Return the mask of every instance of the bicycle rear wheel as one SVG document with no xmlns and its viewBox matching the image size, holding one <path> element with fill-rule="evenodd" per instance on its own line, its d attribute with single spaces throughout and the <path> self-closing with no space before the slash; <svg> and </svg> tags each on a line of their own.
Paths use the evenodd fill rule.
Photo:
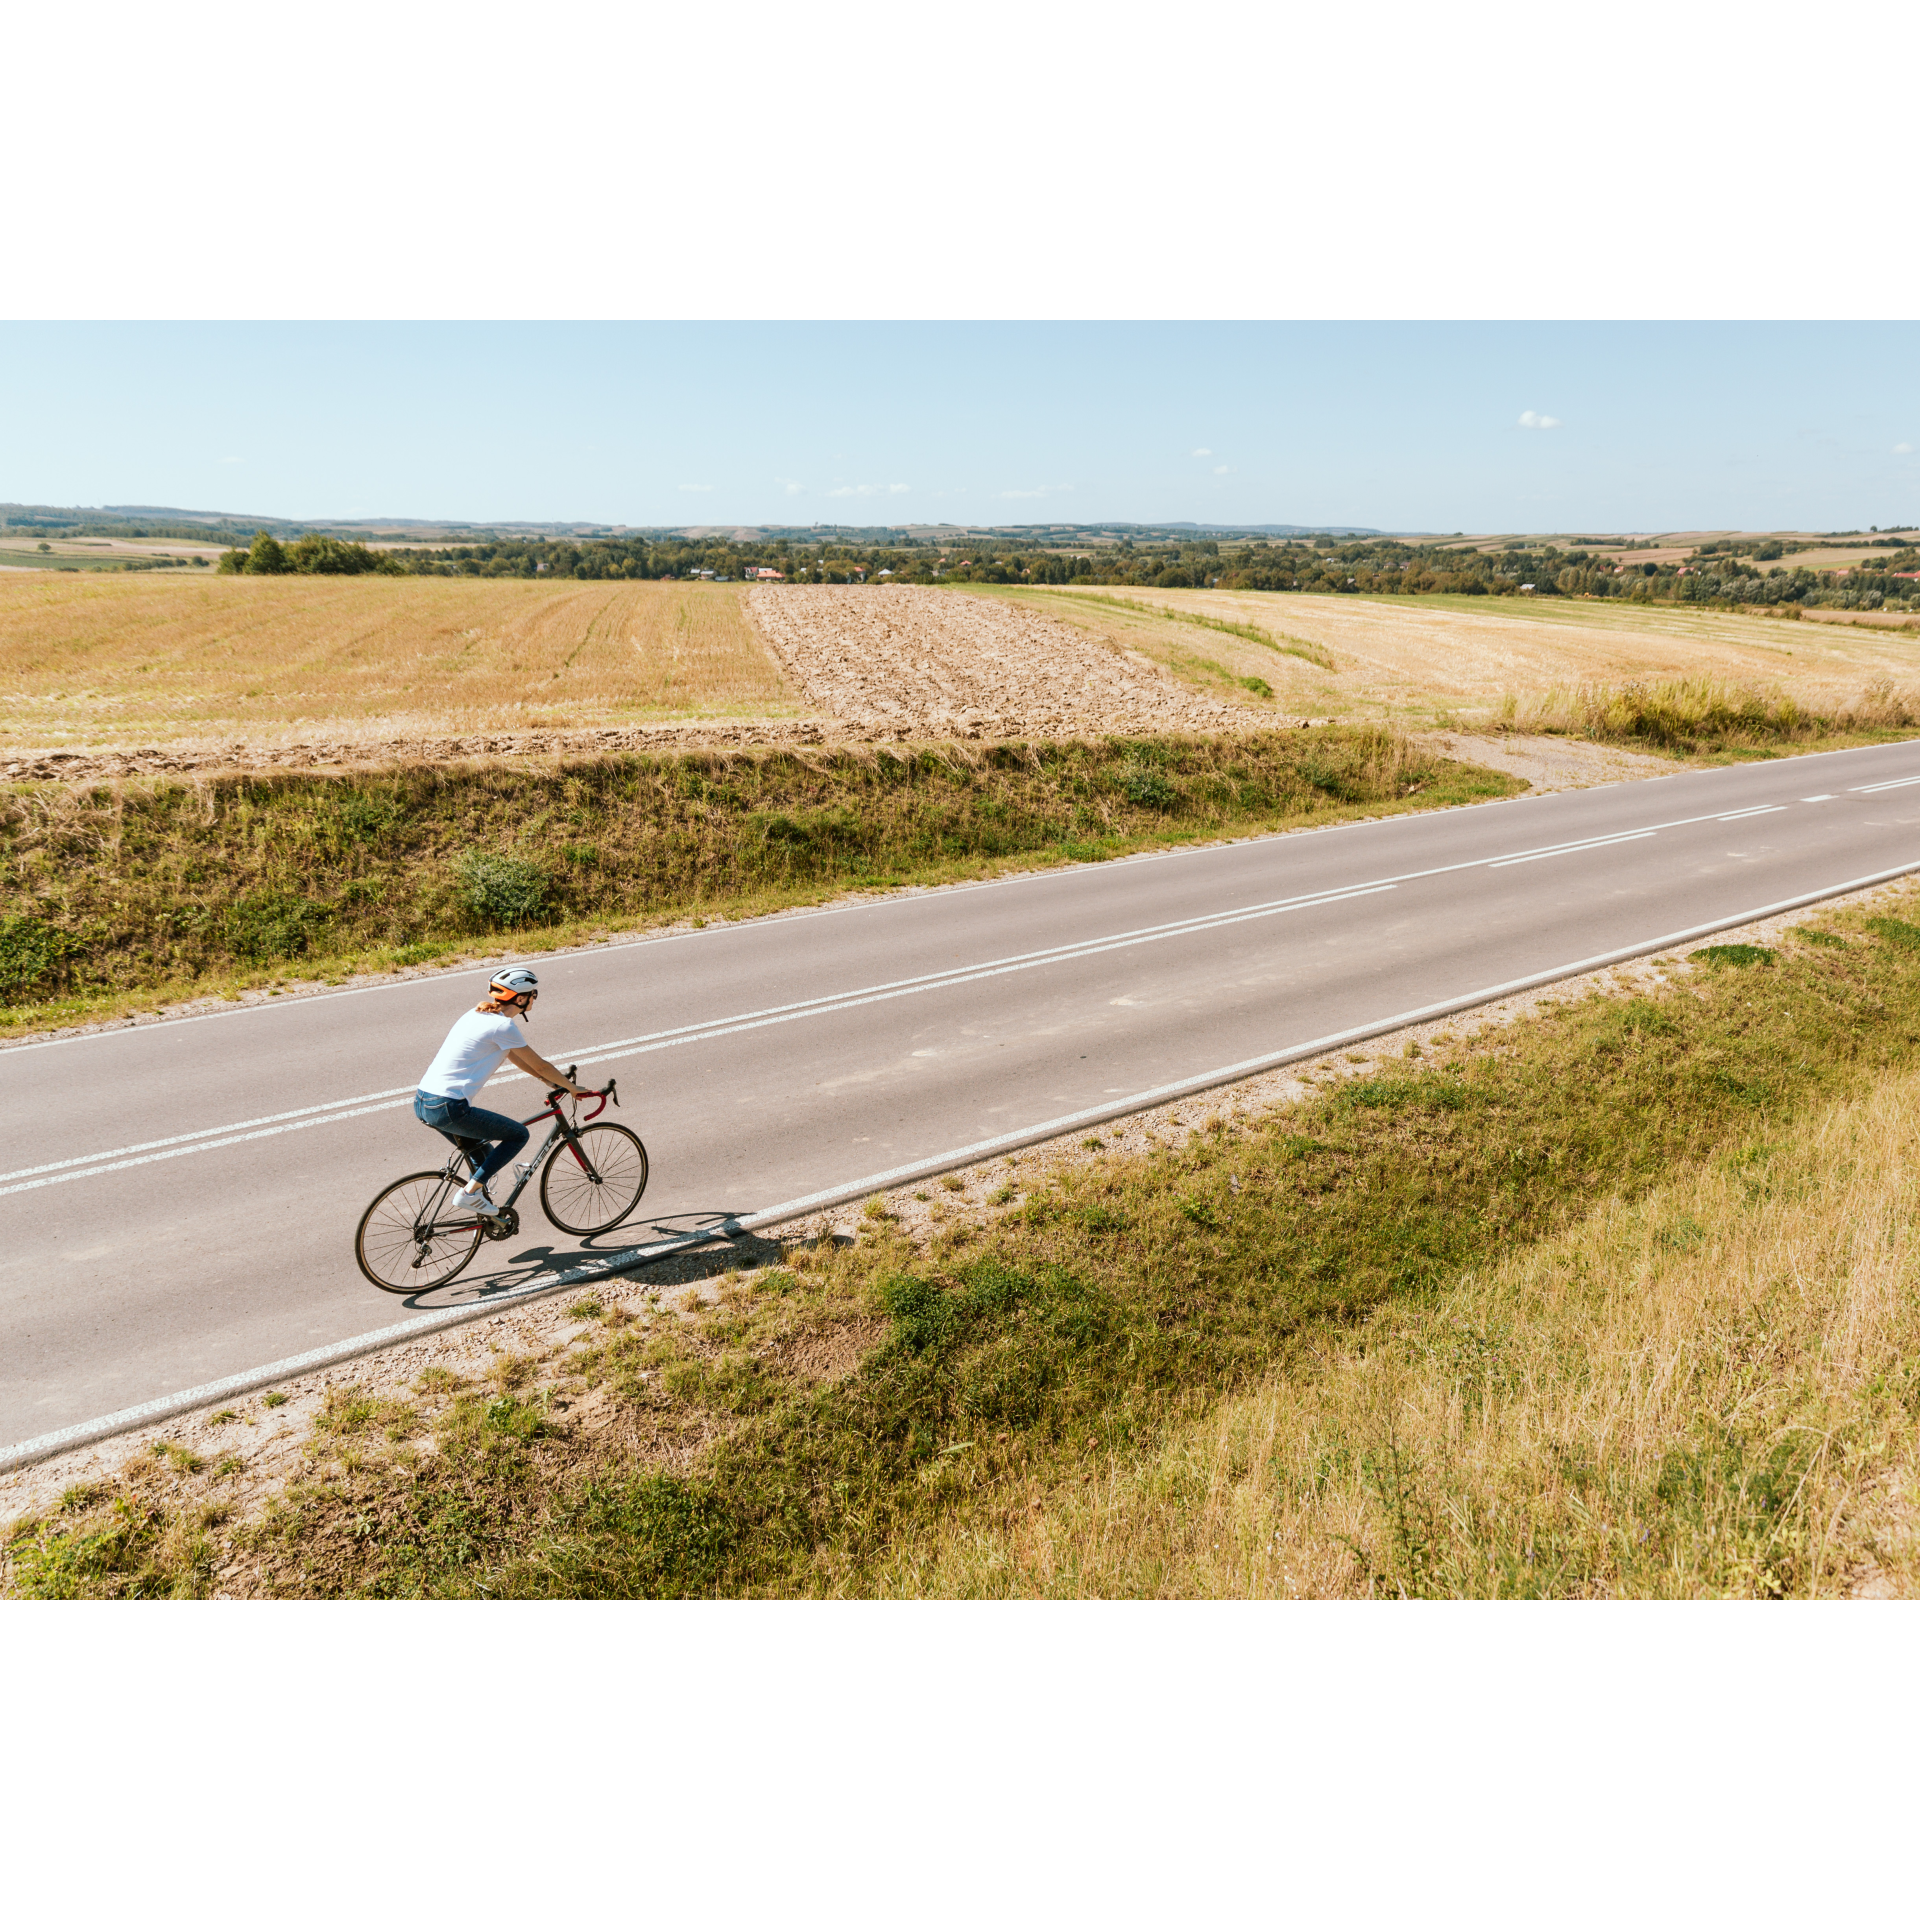
<svg viewBox="0 0 1920 1920">
<path fill-rule="evenodd" d="M 422 1292 L 450 1281 L 472 1260 L 483 1238 L 479 1217 L 471 1213 L 453 1213 L 448 1205 L 456 1188 L 439 1170 L 406 1176 L 389 1185 L 365 1211 L 356 1234 L 355 1249 L 360 1270 L 375 1287 L 398 1295 Z"/>
<path fill-rule="evenodd" d="M 613 1228 L 626 1219 L 640 1200 L 648 1178 L 648 1162 L 643 1144 L 630 1130 L 610 1122 L 595 1122 L 583 1127 L 549 1157 L 541 1177 L 541 1204 L 552 1224 L 562 1232 L 583 1237 Z"/>
</svg>

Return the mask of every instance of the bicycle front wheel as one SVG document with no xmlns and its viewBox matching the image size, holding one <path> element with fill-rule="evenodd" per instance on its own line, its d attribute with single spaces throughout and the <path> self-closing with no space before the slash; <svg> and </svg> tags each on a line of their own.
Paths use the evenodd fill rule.
<svg viewBox="0 0 1920 1920">
<path fill-rule="evenodd" d="M 472 1213 L 454 1213 L 449 1205 L 456 1187 L 439 1170 L 402 1177 L 384 1190 L 365 1211 L 356 1234 L 355 1249 L 360 1270 L 375 1287 L 395 1294 L 412 1294 L 442 1285 L 457 1276 L 475 1256 L 483 1237 L 479 1219 Z"/>
<path fill-rule="evenodd" d="M 597 1122 L 584 1126 L 550 1156 L 542 1173 L 540 1202 L 551 1223 L 562 1232 L 583 1237 L 615 1227 L 627 1218 L 642 1197 L 648 1177 L 648 1161 L 642 1141 L 628 1129 L 613 1123 Z"/>
</svg>

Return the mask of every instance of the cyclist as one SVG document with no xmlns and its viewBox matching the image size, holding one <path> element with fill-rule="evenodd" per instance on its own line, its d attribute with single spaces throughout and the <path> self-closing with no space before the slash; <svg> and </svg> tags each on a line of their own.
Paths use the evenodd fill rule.
<svg viewBox="0 0 1920 1920">
<path fill-rule="evenodd" d="M 474 1150 L 477 1143 L 491 1143 L 473 1176 L 451 1205 L 495 1218 L 500 1210 L 485 1192 L 487 1180 L 511 1162 L 530 1137 L 527 1128 L 511 1118 L 471 1106 L 470 1100 L 505 1058 L 530 1076 L 544 1081 L 578 1101 L 578 1089 L 556 1068 L 532 1049 L 518 1021 L 527 1017 L 538 992 L 538 977 L 526 967 L 513 966 L 496 973 L 489 982 L 489 997 L 457 1019 L 421 1081 L 414 1100 L 415 1117 L 460 1148 Z"/>
</svg>

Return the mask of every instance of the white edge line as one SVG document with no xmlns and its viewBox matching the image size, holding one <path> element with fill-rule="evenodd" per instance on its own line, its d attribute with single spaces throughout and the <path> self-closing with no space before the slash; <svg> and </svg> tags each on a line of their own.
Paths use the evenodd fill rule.
<svg viewBox="0 0 1920 1920">
<path fill-rule="evenodd" d="M 520 1293 L 439 1313 L 430 1322 L 383 1328 L 0 1448 L 0 1474 L 365 1354 L 511 1309 L 546 1294 L 629 1270 L 716 1239 L 730 1238 L 932 1174 L 990 1158 L 1013 1146 L 1039 1142 L 1099 1121 L 1115 1119 L 1348 1045 L 1496 1001 L 1530 988 L 1586 973 L 1920 871 L 1919 860 L 1547 970 L 1201 1074 L 790 1200 L 746 1216 L 731 1216 L 709 1228 L 585 1263 Z"/>
</svg>

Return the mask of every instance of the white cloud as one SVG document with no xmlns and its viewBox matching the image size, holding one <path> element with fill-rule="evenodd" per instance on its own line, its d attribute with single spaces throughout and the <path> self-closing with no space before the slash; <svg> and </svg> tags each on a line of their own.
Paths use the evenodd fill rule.
<svg viewBox="0 0 1920 1920">
<path fill-rule="evenodd" d="M 889 494 L 902 494 L 912 491 L 909 483 L 891 483 L 888 488 Z"/>
<path fill-rule="evenodd" d="M 1200 447 L 1192 450 L 1190 457 L 1197 459 L 1211 458 L 1212 449 Z"/>
<path fill-rule="evenodd" d="M 1911 443 L 1903 442 L 1895 445 L 1892 449 L 1893 454 L 1909 454 L 1914 451 Z"/>
<path fill-rule="evenodd" d="M 1538 413 L 1530 409 L 1525 411 L 1519 416 L 1518 425 L 1525 429 L 1553 429 L 1561 426 L 1563 422 L 1552 416 Z"/>
<path fill-rule="evenodd" d="M 242 456 L 233 455 L 220 457 L 218 464 L 244 464 Z"/>
<path fill-rule="evenodd" d="M 792 496 L 806 491 L 803 484 L 796 480 L 787 478 L 776 477 L 776 483 L 782 487 L 787 495 Z"/>
<path fill-rule="evenodd" d="M 1212 470 L 1215 475 L 1225 475 L 1230 472 L 1230 468 L 1224 464 L 1213 468 Z"/>
<path fill-rule="evenodd" d="M 695 493 L 706 492 L 714 490 L 711 483 L 679 483 L 678 490 Z"/>
</svg>

